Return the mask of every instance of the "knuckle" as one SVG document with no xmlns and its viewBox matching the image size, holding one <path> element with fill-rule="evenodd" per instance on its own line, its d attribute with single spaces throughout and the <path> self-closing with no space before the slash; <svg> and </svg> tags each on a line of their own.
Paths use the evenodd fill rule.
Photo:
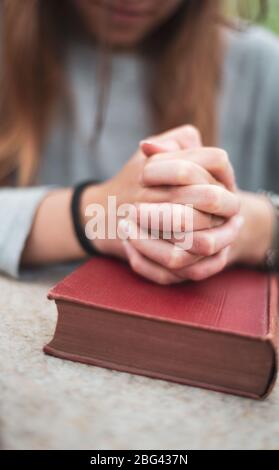
<svg viewBox="0 0 279 470">
<path fill-rule="evenodd" d="M 200 137 L 200 133 L 199 131 L 195 126 L 191 125 L 185 125 L 185 127 L 184 128 L 187 133 L 192 135 L 195 138 L 199 139 Z"/>
<path fill-rule="evenodd" d="M 172 186 L 169 190 L 169 201 L 175 203 L 179 203 L 181 199 L 182 195 L 181 190 L 180 188 L 176 186 Z"/>
<path fill-rule="evenodd" d="M 220 211 L 222 204 L 223 191 L 222 188 L 217 186 L 211 185 L 206 188 L 205 191 L 206 206 L 209 211 L 213 214 L 217 213 Z"/>
<path fill-rule="evenodd" d="M 215 240 L 213 236 L 209 234 L 201 234 L 199 235 L 198 244 L 198 249 L 201 255 L 206 256 L 211 256 L 214 254 L 215 248 Z"/>
<path fill-rule="evenodd" d="M 140 259 L 136 256 L 132 256 L 130 260 L 130 264 L 132 268 L 135 272 L 140 273 L 141 271 L 141 264 Z"/>
<path fill-rule="evenodd" d="M 142 187 L 140 189 L 138 196 L 138 202 L 147 202 L 148 200 L 148 196 L 150 191 L 148 187 L 145 186 L 145 183 L 142 178 Z"/>
<path fill-rule="evenodd" d="M 228 262 L 228 250 L 223 250 L 222 254 L 221 255 L 220 264 L 220 268 L 221 270 L 225 268 Z"/>
<path fill-rule="evenodd" d="M 220 263 L 219 271 L 222 271 L 224 268 L 225 270 L 225 268 L 227 264 L 227 259 L 225 258 L 223 258 Z"/>
<path fill-rule="evenodd" d="M 167 285 L 171 283 L 171 277 L 167 272 L 163 271 L 161 271 L 159 275 L 158 273 L 157 283 L 161 285 Z"/>
<path fill-rule="evenodd" d="M 179 160 L 178 162 L 177 160 L 177 177 L 178 183 L 185 184 L 187 181 L 189 177 L 189 173 L 190 169 L 188 162 L 187 162 L 183 160 Z"/>
<path fill-rule="evenodd" d="M 141 181 L 142 179 L 143 183 L 147 183 L 150 181 L 148 180 L 153 180 L 156 175 L 157 170 L 157 166 L 158 162 L 150 159 L 145 165 L 142 172 L 142 176 Z"/>
<path fill-rule="evenodd" d="M 193 281 L 201 281 L 205 277 L 203 272 L 198 268 L 193 267 L 189 272 L 188 277 L 188 278 Z"/>
<path fill-rule="evenodd" d="M 218 162 L 220 167 L 225 167 L 229 165 L 229 158 L 228 154 L 225 150 L 218 148 L 215 149 L 216 157 L 216 161 Z"/>
<path fill-rule="evenodd" d="M 216 149 L 216 156 L 215 165 L 217 169 L 224 173 L 232 179 L 234 179 L 234 170 L 230 160 L 229 154 L 226 151 L 222 149 Z"/>
<path fill-rule="evenodd" d="M 229 206 L 227 210 L 227 215 L 231 217 L 237 214 L 239 214 L 238 213 L 240 209 L 240 199 L 238 195 L 234 193 L 227 193 L 227 198 L 229 202 Z"/>
<path fill-rule="evenodd" d="M 170 252 L 169 255 L 167 262 L 167 267 L 172 270 L 179 269 L 182 267 L 183 267 L 183 257 L 183 251 L 178 249 L 177 247 L 173 247 Z"/>
</svg>

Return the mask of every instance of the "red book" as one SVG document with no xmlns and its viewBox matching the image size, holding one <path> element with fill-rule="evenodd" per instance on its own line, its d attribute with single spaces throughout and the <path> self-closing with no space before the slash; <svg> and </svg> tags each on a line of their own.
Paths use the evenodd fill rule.
<svg viewBox="0 0 279 470">
<path fill-rule="evenodd" d="M 272 274 L 245 269 L 229 270 L 199 283 L 190 282 L 169 286 L 159 286 L 140 277 L 131 270 L 126 263 L 114 259 L 99 257 L 91 260 L 61 281 L 49 292 L 49 298 L 55 300 L 58 310 L 58 320 L 54 338 L 44 349 L 46 353 L 62 358 L 117 370 L 235 394 L 255 398 L 262 398 L 268 395 L 275 380 L 277 369 L 277 278 Z"/>
</svg>

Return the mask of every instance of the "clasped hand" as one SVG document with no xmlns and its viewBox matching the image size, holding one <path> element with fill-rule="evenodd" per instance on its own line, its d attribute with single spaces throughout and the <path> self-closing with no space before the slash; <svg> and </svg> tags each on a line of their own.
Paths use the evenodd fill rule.
<svg viewBox="0 0 279 470">
<path fill-rule="evenodd" d="M 133 270 L 148 279 L 160 284 L 169 284 L 181 282 L 185 280 L 202 280 L 224 269 L 230 260 L 230 248 L 236 239 L 244 219 L 239 215 L 240 201 L 236 187 L 233 170 L 226 152 L 220 149 L 203 147 L 198 131 L 190 126 L 183 126 L 158 136 L 152 137 L 140 143 L 140 148 L 119 174 L 107 183 L 109 194 L 119 195 L 120 202 L 137 204 L 137 218 L 123 218 L 118 225 L 119 233 L 128 239 L 115 242 L 96 243 L 97 248 L 106 253 L 124 257 L 128 260 Z M 174 233 L 166 240 L 163 231 L 157 239 L 144 236 L 142 232 L 150 230 L 147 213 L 152 213 L 158 204 L 166 203 L 174 209 L 167 214 L 172 218 L 179 208 L 181 215 L 187 210 L 187 204 L 193 205 L 193 236 L 191 249 L 184 250 L 178 243 Z M 135 228 L 139 237 L 126 237 L 130 233 L 135 233 Z M 141 220 L 147 220 L 146 226 L 138 225 Z M 181 226 L 185 233 L 188 228 Z"/>
</svg>

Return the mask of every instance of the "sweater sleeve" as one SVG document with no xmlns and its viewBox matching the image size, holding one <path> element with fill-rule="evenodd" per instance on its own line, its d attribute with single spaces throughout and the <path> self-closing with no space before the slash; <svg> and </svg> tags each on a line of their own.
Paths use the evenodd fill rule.
<svg viewBox="0 0 279 470">
<path fill-rule="evenodd" d="M 52 186 L 37 186 L 39 187 L 21 188 L 4 188 L 0 189 L 0 272 L 15 277 L 19 277 L 21 255 L 31 228 L 36 211 L 39 205 L 44 198 L 53 188 Z"/>
</svg>

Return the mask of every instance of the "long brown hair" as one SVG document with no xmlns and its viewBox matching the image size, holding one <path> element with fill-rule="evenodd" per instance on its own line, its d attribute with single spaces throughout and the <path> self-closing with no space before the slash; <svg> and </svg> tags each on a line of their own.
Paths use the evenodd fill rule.
<svg viewBox="0 0 279 470">
<path fill-rule="evenodd" d="M 74 8 L 74 3 L 68 0 L 1 0 L 2 15 L 1 74 L 0 119 L 0 179 L 2 180 L 13 172 L 17 174 L 18 184 L 25 185 L 31 182 L 36 170 L 36 165 L 47 129 L 59 97 L 63 92 L 66 78 L 63 73 L 63 61 L 69 38 L 75 33 L 82 31 L 82 22 Z M 221 0 L 186 0 L 174 16 L 143 42 L 143 49 L 147 42 L 153 45 L 152 49 L 156 63 L 156 72 L 151 88 L 155 127 L 159 132 L 186 122 L 195 125 L 200 129 L 205 144 L 209 145 L 214 144 L 216 131 L 215 105 L 222 61 L 222 46 L 219 33 L 219 21 L 221 13 Z"/>
</svg>

